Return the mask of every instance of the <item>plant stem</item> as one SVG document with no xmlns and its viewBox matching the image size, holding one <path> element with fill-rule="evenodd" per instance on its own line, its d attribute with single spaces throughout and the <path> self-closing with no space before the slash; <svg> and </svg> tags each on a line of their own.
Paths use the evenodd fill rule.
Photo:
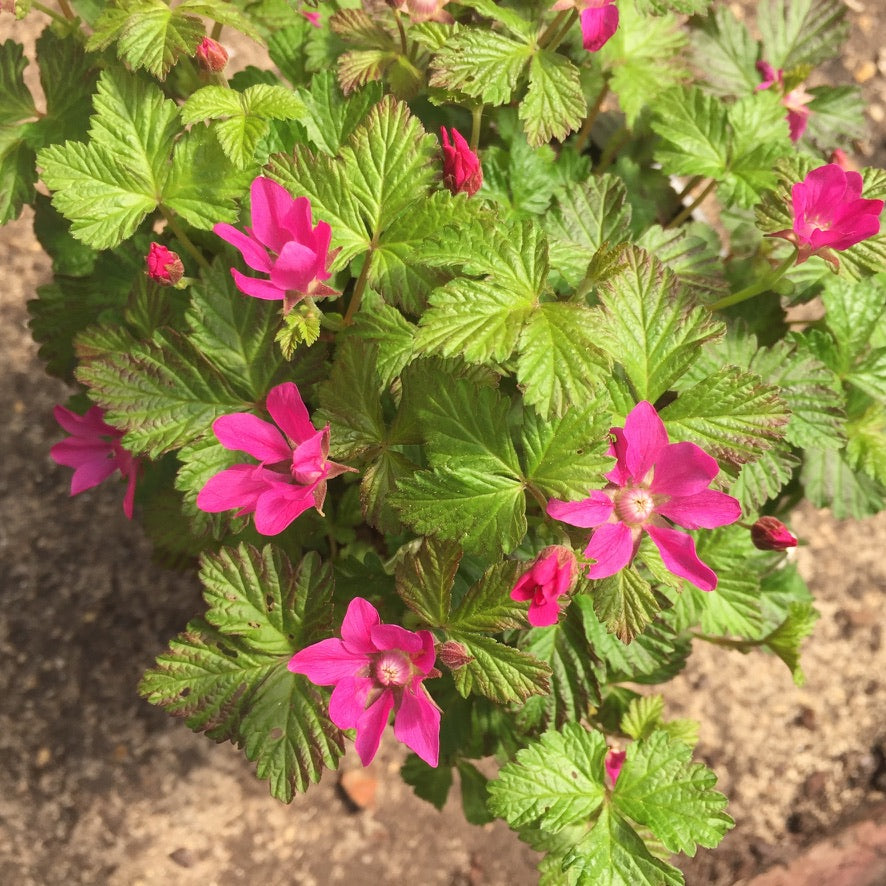
<svg viewBox="0 0 886 886">
<path fill-rule="evenodd" d="M 482 117 L 484 106 L 482 103 L 472 108 L 472 127 L 469 146 L 472 152 L 477 153 L 479 143 Z"/>
<path fill-rule="evenodd" d="M 223 28 L 223 24 L 219 22 L 214 22 L 210 35 L 211 39 L 218 41 L 221 35 Z"/>
<path fill-rule="evenodd" d="M 68 19 L 54 10 L 35 0 L 32 0 L 31 7 L 46 15 L 55 21 L 67 23 Z"/>
<path fill-rule="evenodd" d="M 677 200 L 681 201 L 704 180 L 705 176 L 701 175 L 696 175 L 690 179 L 677 196 Z"/>
<path fill-rule="evenodd" d="M 666 230 L 681 224 L 704 200 L 713 190 L 716 186 L 716 180 L 711 179 L 705 187 L 693 200 L 689 205 L 685 206 L 679 214 L 665 225 L 664 228 Z"/>
<path fill-rule="evenodd" d="M 568 18 L 558 32 L 552 37 L 544 48 L 550 51 L 554 51 L 559 45 L 572 27 L 576 19 L 578 14 L 576 10 L 572 9 Z"/>
<path fill-rule="evenodd" d="M 762 645 L 761 641 L 747 640 L 740 640 L 724 637 L 709 635 L 693 631 L 692 636 L 697 639 L 725 648 L 734 649 L 745 653 L 749 652 L 752 648 Z"/>
<path fill-rule="evenodd" d="M 601 175 L 612 163 L 619 150 L 624 146 L 630 135 L 630 131 L 627 126 L 623 126 L 616 131 L 610 139 L 602 155 L 598 164 L 593 170 L 595 175 Z"/>
<path fill-rule="evenodd" d="M 553 38 L 556 33 L 561 27 L 564 20 L 575 10 L 561 10 L 548 26 L 538 39 L 537 44 L 540 49 L 546 48 Z"/>
<path fill-rule="evenodd" d="M 343 326 L 351 326 L 355 316 L 359 308 L 366 285 L 370 268 L 375 252 L 375 244 L 373 243 L 364 263 L 354 288 L 348 308 L 343 320 Z"/>
<path fill-rule="evenodd" d="M 169 211 L 164 207 L 160 205 L 160 210 L 167 223 L 169 228 L 182 246 L 196 262 L 203 271 L 210 271 L 210 265 L 190 239 L 178 223 L 173 213 Z"/>
<path fill-rule="evenodd" d="M 771 274 L 762 280 L 721 299 L 707 307 L 711 311 L 721 310 L 749 299 L 769 289 L 785 274 L 788 269 L 794 265 L 798 252 L 795 248 L 791 254 L 774 269 Z"/>
<path fill-rule="evenodd" d="M 525 485 L 525 489 L 529 492 L 542 509 L 542 513 L 546 513 L 547 501 L 539 489 L 531 483 L 527 482 Z"/>
<path fill-rule="evenodd" d="M 591 108 L 576 138 L 575 147 L 578 154 L 582 153 L 590 136 L 591 130 L 605 99 L 609 92 L 609 85 L 607 80 L 604 84 L 594 104 Z"/>
<path fill-rule="evenodd" d="M 65 18 L 71 21 L 75 20 L 77 17 L 75 13 L 67 0 L 58 0 L 59 6 Z"/>
<path fill-rule="evenodd" d="M 392 9 L 399 33 L 401 47 L 401 51 L 404 56 L 408 56 L 408 44 L 406 34 L 401 19 L 399 11 L 396 9 Z"/>
</svg>

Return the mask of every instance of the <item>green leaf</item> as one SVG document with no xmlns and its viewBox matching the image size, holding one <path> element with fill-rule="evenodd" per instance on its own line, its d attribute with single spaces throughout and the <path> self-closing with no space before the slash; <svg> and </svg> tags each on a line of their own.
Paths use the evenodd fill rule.
<svg viewBox="0 0 886 886">
<path fill-rule="evenodd" d="M 356 333 L 366 341 L 376 346 L 377 354 L 376 370 L 383 388 L 389 387 L 394 380 L 413 359 L 416 327 L 402 316 L 399 310 L 381 301 L 379 297 L 371 292 L 364 294 L 364 304 L 368 308 L 358 313 L 355 328 Z"/>
<path fill-rule="evenodd" d="M 636 740 L 648 738 L 650 734 L 663 724 L 664 700 L 659 694 L 652 696 L 642 696 L 631 700 L 627 711 L 622 718 L 620 724 L 620 729 L 630 737 Z"/>
<path fill-rule="evenodd" d="M 758 45 L 749 32 L 745 23 L 737 20 L 732 10 L 726 6 L 716 6 L 692 33 L 693 52 L 692 56 L 695 67 L 701 72 L 714 93 L 723 96 L 740 96 L 749 94 L 760 84 L 761 78 L 755 67 L 758 57 Z"/>
<path fill-rule="evenodd" d="M 533 56 L 532 47 L 499 32 L 477 28 L 465 28 L 453 34 L 433 58 L 429 86 L 451 90 L 456 90 L 494 106 L 509 103 L 525 68 Z"/>
<path fill-rule="evenodd" d="M 852 419 L 847 425 L 848 443 L 846 451 L 847 459 L 857 471 L 862 471 L 882 485 L 886 487 L 886 410 L 881 404 L 872 404 L 867 410 Z"/>
<path fill-rule="evenodd" d="M 821 296 L 826 309 L 826 323 L 838 346 L 842 360 L 838 368 L 841 373 L 848 371 L 857 358 L 867 352 L 874 332 L 886 307 L 886 286 L 880 278 L 876 277 L 865 281 L 852 283 L 836 278 L 827 282 Z"/>
<path fill-rule="evenodd" d="M 742 465 L 738 478 L 730 490 L 730 494 L 739 500 L 744 513 L 753 512 L 760 509 L 766 502 L 776 497 L 781 490 L 791 479 L 796 468 L 800 463 L 799 459 L 791 453 L 789 446 L 782 442 L 777 444 L 754 461 Z"/>
<path fill-rule="evenodd" d="M 666 140 L 656 149 L 655 157 L 669 173 L 690 176 L 701 175 L 719 179 L 723 177 L 728 161 L 728 142 L 727 109 L 715 96 L 706 94 L 697 88 L 682 88 L 663 93 L 657 100 L 652 128 Z"/>
<path fill-rule="evenodd" d="M 808 106 L 811 113 L 804 136 L 821 149 L 824 155 L 827 151 L 826 146 L 844 146 L 848 149 L 858 138 L 864 138 L 864 112 L 866 105 L 860 87 L 852 85 L 835 87 L 825 86 L 812 87 L 807 92 L 814 97 Z"/>
<path fill-rule="evenodd" d="M 77 380 L 89 388 L 91 397 L 106 410 L 108 422 L 127 431 L 123 444 L 134 453 L 155 457 L 192 441 L 207 431 L 213 420 L 223 414 L 244 409 L 248 405 L 235 395 L 222 375 L 189 341 L 172 331 L 158 332 L 152 341 L 140 342 L 121 328 L 92 327 L 76 339 L 76 351 L 80 364 L 76 373 Z"/>
<path fill-rule="evenodd" d="M 428 765 L 415 754 L 410 753 L 401 767 L 400 774 L 404 782 L 412 787 L 417 796 L 429 802 L 439 810 L 444 807 L 453 781 L 452 770 L 449 766 L 441 765 L 435 768 Z"/>
<path fill-rule="evenodd" d="M 533 656 L 506 645 L 486 635 L 473 632 L 452 629 L 447 632 L 447 638 L 462 644 L 472 659 L 451 673 L 457 690 L 464 698 L 474 692 L 501 704 L 512 702 L 524 702 L 529 696 L 547 693 L 550 668 Z"/>
<path fill-rule="evenodd" d="M 884 506 L 885 487 L 864 474 L 856 474 L 848 460 L 847 454 L 832 450 L 810 449 L 805 452 L 800 477 L 808 497 L 815 507 L 830 507 L 838 520 L 848 517 L 861 518 L 879 512 Z"/>
<path fill-rule="evenodd" d="M 274 336 L 279 323 L 277 310 L 273 304 L 256 299 L 243 297 L 236 288 L 225 261 L 216 260 L 210 271 L 204 273 L 201 281 L 189 288 L 191 300 L 186 317 L 190 330 L 190 341 L 224 373 L 233 386 L 251 400 L 260 401 L 264 399 L 282 363 L 279 353 L 273 346 Z"/>
<path fill-rule="evenodd" d="M 466 761 L 459 761 L 457 765 L 460 779 L 462 807 L 466 820 L 470 823 L 476 825 L 482 825 L 493 821 L 493 816 L 487 811 L 488 793 L 488 779 L 472 764 Z"/>
<path fill-rule="evenodd" d="M 680 292 L 673 274 L 642 250 L 632 248 L 625 254 L 625 263 L 617 273 L 602 284 L 600 293 L 605 312 L 600 324 L 598 344 L 623 366 L 639 398 L 653 402 L 673 385 L 697 358 L 701 344 L 721 335 L 724 327 L 719 321 L 714 321 L 705 309 L 692 305 L 684 293 Z"/>
<path fill-rule="evenodd" d="M 846 6 L 838 0 L 765 0 L 759 6 L 757 12 L 757 24 L 762 37 L 763 51 L 762 57 L 775 68 L 789 70 L 802 65 L 815 66 L 837 55 L 848 34 L 849 24 L 846 20 Z"/>
<path fill-rule="evenodd" d="M 594 589 L 594 611 L 601 622 L 624 643 L 630 643 L 652 620 L 660 608 L 648 582 L 643 579 L 633 567 L 627 567 L 615 575 L 597 582 Z"/>
<path fill-rule="evenodd" d="M 764 638 L 763 644 L 782 659 L 791 671 L 794 682 L 797 686 L 803 686 L 805 679 L 800 663 L 800 647 L 804 639 L 812 634 L 814 626 L 820 615 L 813 607 L 811 603 L 792 603 L 789 608 L 788 615 L 784 622 Z"/>
<path fill-rule="evenodd" d="M 24 47 L 12 39 L 8 39 L 0 45 L 0 124 L 15 123 L 34 117 L 36 113 L 33 99 L 24 81 L 23 73 L 29 62 L 24 58 Z"/>
<path fill-rule="evenodd" d="M 606 742 L 601 733 L 587 730 L 579 723 L 566 723 L 559 729 L 545 732 L 540 738 L 518 752 L 515 759 L 501 768 L 497 778 L 489 784 L 489 809 L 496 815 L 505 819 L 512 828 L 533 825 L 554 833 L 578 821 L 586 821 L 604 804 L 603 761 L 607 751 Z"/>
<path fill-rule="evenodd" d="M 188 12 L 186 3 L 174 9 L 161 0 L 115 0 L 115 5 L 106 7 L 87 42 L 87 49 L 91 51 L 105 49 L 116 41 L 118 58 L 135 68 L 144 68 L 160 79 L 164 79 L 171 68 L 182 55 L 193 56 L 205 33 L 203 23 L 195 12 Z"/>
<path fill-rule="evenodd" d="M 438 541 L 432 538 L 423 538 L 417 548 L 410 550 L 396 565 L 395 577 L 397 593 L 406 604 L 424 623 L 433 628 L 443 627 L 449 622 L 451 602 L 451 590 L 462 555 L 461 549 L 455 544 Z"/>
<path fill-rule="evenodd" d="M 403 531 L 403 523 L 392 499 L 400 483 L 413 475 L 419 466 L 400 452 L 385 448 L 377 458 L 365 471 L 361 483 L 360 494 L 364 517 L 369 524 L 386 533 L 398 533 Z"/>
<path fill-rule="evenodd" d="M 403 521 L 421 533 L 437 535 L 441 538 L 458 542 L 469 552 L 493 555 L 511 551 L 519 545 L 526 533 L 525 500 L 522 483 L 512 478 L 464 467 L 446 467 L 417 473 L 398 482 L 396 494 L 392 495 L 391 504 L 401 513 Z"/>
<path fill-rule="evenodd" d="M 0 126 L 0 226 L 18 217 L 24 204 L 32 202 L 34 198 L 34 186 L 37 176 L 35 169 L 35 153 L 22 138 L 22 127 L 15 125 Z"/>
<path fill-rule="evenodd" d="M 508 208 L 515 217 L 530 215 L 542 215 L 548 208 L 554 189 L 560 184 L 558 157 L 549 145 L 531 148 L 522 133 L 516 132 L 511 139 L 509 149 L 492 145 L 483 151 L 483 188 L 480 196 L 492 198 L 496 203 Z"/>
<path fill-rule="evenodd" d="M 541 50 L 533 55 L 529 68 L 529 87 L 519 107 L 519 117 L 523 123 L 528 142 L 533 147 L 546 143 L 553 139 L 563 141 L 570 132 L 578 130 L 587 112 L 587 105 L 581 87 L 579 69 L 570 61 L 560 54 L 547 50 Z"/>
<path fill-rule="evenodd" d="M 632 743 L 628 748 L 627 755 L 612 794 L 612 803 L 617 810 L 634 821 L 649 828 L 669 851 L 694 855 L 698 844 L 709 848 L 717 845 L 734 822 L 723 811 L 727 802 L 726 797 L 713 789 L 717 779 L 713 772 L 701 764 L 691 763 L 691 749 L 682 742 L 672 739 L 665 731 L 657 731 L 645 740 Z"/>
<path fill-rule="evenodd" d="M 53 207 L 49 198 L 41 194 L 34 198 L 34 232 L 44 250 L 52 257 L 54 274 L 74 277 L 85 277 L 93 272 L 99 253 L 70 236 L 70 225 Z M 90 319 L 95 320 L 96 313 Z"/>
<path fill-rule="evenodd" d="M 512 560 L 496 563 L 487 569 L 478 581 L 471 586 L 452 615 L 450 623 L 452 628 L 461 631 L 496 633 L 506 629 L 526 627 L 525 607 L 510 598 L 510 592 L 527 564 Z"/>
</svg>

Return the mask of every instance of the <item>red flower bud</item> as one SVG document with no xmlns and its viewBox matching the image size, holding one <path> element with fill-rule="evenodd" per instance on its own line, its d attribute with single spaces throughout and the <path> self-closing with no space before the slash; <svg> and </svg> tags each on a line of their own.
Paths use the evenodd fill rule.
<svg viewBox="0 0 886 886">
<path fill-rule="evenodd" d="M 465 647 L 459 642 L 450 640 L 444 642 L 438 646 L 436 651 L 438 659 L 450 670 L 457 670 L 472 661 L 474 657 L 470 655 Z"/>
<path fill-rule="evenodd" d="M 196 58 L 201 67 L 205 70 L 216 73 L 223 71 L 228 61 L 228 53 L 222 45 L 209 37 L 204 37 L 196 51 Z"/>
<path fill-rule="evenodd" d="M 181 280 L 184 272 L 184 267 L 178 254 L 169 250 L 159 243 L 153 242 L 146 257 L 147 273 L 150 278 L 162 286 L 173 286 Z"/>
<path fill-rule="evenodd" d="M 614 788 L 626 757 L 626 752 L 610 748 L 604 760 L 604 768 Z"/>
<path fill-rule="evenodd" d="M 451 143 L 445 127 L 441 127 L 444 173 L 443 180 L 445 184 L 454 195 L 462 191 L 472 196 L 481 187 L 483 179 L 482 170 L 478 156 L 472 151 L 463 136 L 455 129 L 451 128 L 452 138 Z"/>
<path fill-rule="evenodd" d="M 564 546 L 557 545 L 545 548 L 516 582 L 510 593 L 511 598 L 516 601 L 531 601 L 528 613 L 528 620 L 535 628 L 557 624 L 560 612 L 558 600 L 562 596 L 569 593 L 574 586 L 577 578 L 577 563 L 574 551 Z"/>
<path fill-rule="evenodd" d="M 798 544 L 798 540 L 781 521 L 774 517 L 768 516 L 762 516 L 751 528 L 751 536 L 753 544 L 759 549 L 773 551 L 783 551 Z"/>
</svg>

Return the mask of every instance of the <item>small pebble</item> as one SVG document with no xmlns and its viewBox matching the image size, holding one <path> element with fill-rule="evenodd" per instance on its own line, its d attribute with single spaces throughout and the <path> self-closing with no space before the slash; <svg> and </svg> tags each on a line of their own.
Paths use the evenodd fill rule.
<svg viewBox="0 0 886 886">
<path fill-rule="evenodd" d="M 877 74 L 877 65 L 872 61 L 868 60 L 860 64 L 853 72 L 853 77 L 857 83 L 862 84 L 872 79 Z"/>
</svg>

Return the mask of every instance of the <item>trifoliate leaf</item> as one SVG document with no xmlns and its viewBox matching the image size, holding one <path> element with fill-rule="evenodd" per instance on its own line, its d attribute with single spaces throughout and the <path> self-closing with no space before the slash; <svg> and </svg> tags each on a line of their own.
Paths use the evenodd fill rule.
<svg viewBox="0 0 886 886">
<path fill-rule="evenodd" d="M 419 466 L 400 452 L 388 448 L 383 450 L 377 458 L 364 472 L 360 488 L 360 496 L 364 517 L 369 524 L 386 533 L 400 533 L 405 528 L 391 499 L 401 480 L 412 476 Z"/>
<path fill-rule="evenodd" d="M 657 731 L 645 740 L 632 743 L 627 750 L 627 755 L 612 794 L 613 807 L 634 821 L 649 828 L 669 851 L 694 855 L 698 844 L 709 848 L 717 845 L 734 822 L 724 811 L 727 797 L 713 789 L 717 779 L 713 772 L 703 765 L 691 762 L 691 749 L 681 742 L 673 739 L 663 731 Z"/>
<path fill-rule="evenodd" d="M 450 542 L 443 542 L 430 538 L 423 538 L 417 548 L 409 550 L 397 563 L 395 575 L 397 593 L 408 607 L 429 627 L 436 628 L 443 627 L 449 622 L 451 602 L 451 590 L 462 555 L 461 548 Z"/>
<path fill-rule="evenodd" d="M 92 327 L 76 338 L 75 348 L 80 363 L 76 373 L 77 379 L 89 388 L 91 397 L 106 410 L 109 423 L 127 431 L 123 445 L 134 453 L 155 457 L 190 442 L 206 432 L 214 419 L 226 413 L 242 410 L 249 404 L 235 394 L 222 374 L 189 340 L 172 331 L 158 332 L 152 341 L 140 342 L 122 328 Z"/>
<path fill-rule="evenodd" d="M 848 455 L 834 450 L 810 449 L 804 453 L 804 460 L 800 476 L 808 498 L 817 507 L 830 507 L 837 520 L 849 517 L 860 518 L 879 512 L 883 507 L 886 487 L 863 473 L 856 473 L 848 460 Z"/>
<path fill-rule="evenodd" d="M 715 457 L 738 465 L 753 460 L 782 438 L 789 413 L 776 388 L 764 384 L 758 375 L 741 371 L 732 366 L 727 366 L 680 394 L 677 399 L 662 410 L 661 415 L 673 439 L 694 442 Z"/>
<path fill-rule="evenodd" d="M 642 250 L 633 248 L 625 253 L 625 261 L 620 271 L 601 284 L 601 298 L 605 311 L 599 330 L 598 345 L 604 348 L 614 360 L 623 366 L 638 397 L 653 402 L 673 385 L 698 356 L 700 345 L 721 335 L 724 327 L 720 322 L 711 319 L 708 312 L 697 306 L 692 306 L 685 294 L 680 292 L 673 274 Z"/>
<path fill-rule="evenodd" d="M 308 40 L 315 28 L 304 16 L 296 15 L 285 26 L 271 31 L 267 37 L 267 48 L 270 59 L 293 86 L 298 86 L 311 80 L 307 50 Z M 335 83 L 333 72 L 327 69 L 314 75 L 314 81 L 327 78 Z M 329 153 L 336 153 L 337 149 Z"/>
<path fill-rule="evenodd" d="M 846 6 L 837 0 L 765 0 L 757 8 L 757 24 L 761 34 L 763 47 L 762 57 L 775 68 L 789 70 L 803 64 L 814 66 L 836 56 L 848 34 L 849 24 L 846 20 Z"/>
<path fill-rule="evenodd" d="M 532 46 L 496 31 L 466 28 L 453 34 L 438 52 L 431 63 L 429 86 L 451 90 L 458 90 L 467 95 L 494 106 L 509 103 L 527 64 L 533 57 Z"/>
<path fill-rule="evenodd" d="M 827 282 L 821 296 L 826 309 L 826 323 L 838 346 L 841 359 L 837 369 L 842 374 L 849 370 L 860 356 L 866 353 L 870 345 L 871 337 L 886 307 L 886 287 L 880 278 L 876 277 L 859 283 L 849 283 L 836 277 Z"/>
<path fill-rule="evenodd" d="M 596 583 L 593 591 L 594 611 L 601 622 L 624 643 L 629 643 L 637 637 L 652 620 L 661 608 L 648 582 L 643 579 L 633 567 L 627 567 L 611 577 L 603 579 Z"/>
<path fill-rule="evenodd" d="M 525 96 L 520 104 L 519 113 L 530 146 L 538 146 L 554 139 L 562 142 L 570 132 L 578 130 L 587 112 L 587 106 L 581 87 L 579 69 L 561 54 L 541 49 L 532 58 L 529 68 L 529 85 Z"/>
<path fill-rule="evenodd" d="M 623 181 L 616 176 L 605 174 L 597 177 L 592 177 L 578 187 L 563 188 L 556 195 L 556 211 L 549 214 L 544 221 L 550 242 L 550 259 L 552 267 L 560 272 L 571 286 L 576 287 L 585 276 L 591 256 L 606 243 L 617 243 L 627 238 L 630 219 L 630 206 L 625 204 L 626 190 Z"/>
<path fill-rule="evenodd" d="M 34 232 L 42 247 L 52 257 L 54 274 L 72 277 L 85 277 L 93 272 L 99 253 L 72 237 L 70 233 L 70 225 L 53 207 L 49 198 L 41 194 L 34 198 Z M 92 322 L 96 317 L 96 312 L 91 315 Z"/>
<path fill-rule="evenodd" d="M 532 38 L 536 30 L 535 23 L 520 15 L 516 10 L 505 7 L 493 0 L 465 0 L 463 5 L 475 10 L 480 15 L 500 23 L 514 36 L 528 40 Z"/>
<path fill-rule="evenodd" d="M 480 694 L 500 704 L 523 702 L 531 696 L 548 692 L 550 670 L 548 666 L 531 655 L 504 644 L 484 634 L 452 629 L 447 632 L 447 638 L 462 644 L 471 660 L 451 673 L 457 690 L 464 698 L 473 693 Z"/>
<path fill-rule="evenodd" d="M 186 318 L 191 331 L 190 340 L 224 373 L 233 386 L 254 402 L 263 400 L 283 362 L 273 344 L 274 336 L 280 321 L 275 303 L 244 297 L 238 291 L 224 262 L 216 259 L 210 271 L 204 273 L 200 282 L 190 286 L 191 299 Z"/>
<path fill-rule="evenodd" d="M 758 59 L 758 46 L 744 22 L 738 21 L 729 6 L 716 6 L 692 33 L 692 61 L 714 93 L 725 96 L 742 96 L 750 93 L 761 83 L 761 78 L 755 67 Z"/>
<path fill-rule="evenodd" d="M 558 729 L 545 732 L 540 738 L 518 752 L 515 759 L 501 768 L 497 778 L 489 784 L 489 808 L 496 815 L 505 819 L 512 828 L 533 825 L 554 833 L 574 823 L 587 820 L 603 805 L 605 793 L 603 760 L 608 750 L 602 733 L 588 730 L 578 723 L 568 722 Z"/>
</svg>

